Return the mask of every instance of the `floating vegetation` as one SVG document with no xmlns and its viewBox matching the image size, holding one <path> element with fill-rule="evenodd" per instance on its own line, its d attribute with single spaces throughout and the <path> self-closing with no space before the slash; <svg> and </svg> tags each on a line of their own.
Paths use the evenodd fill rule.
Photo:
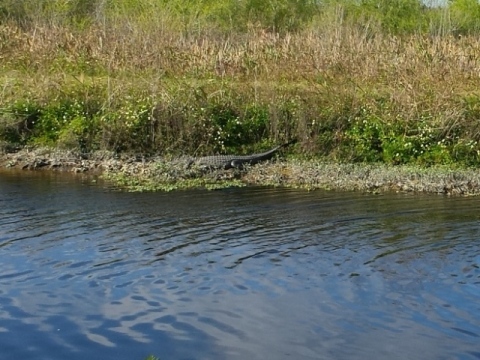
<svg viewBox="0 0 480 360">
<path fill-rule="evenodd" d="M 225 171 L 223 170 L 207 171 L 204 169 L 193 167 L 187 167 L 187 162 L 177 161 L 168 161 L 161 159 L 146 165 L 142 165 L 133 163 L 119 168 L 113 168 L 105 172 L 103 177 L 117 187 L 131 191 L 167 191 L 191 189 L 201 189 L 214 190 L 232 187 L 242 187 L 247 185 L 241 179 L 242 171 L 238 170 Z"/>
</svg>

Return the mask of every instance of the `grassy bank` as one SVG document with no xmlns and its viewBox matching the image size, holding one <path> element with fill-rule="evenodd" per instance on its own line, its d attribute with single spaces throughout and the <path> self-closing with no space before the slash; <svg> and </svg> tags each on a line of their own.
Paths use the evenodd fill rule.
<svg viewBox="0 0 480 360">
<path fill-rule="evenodd" d="M 267 164 L 261 164 L 245 171 L 215 171 L 202 174 L 197 171 L 183 171 L 176 166 L 163 162 L 152 163 L 142 167 L 140 171 L 133 171 L 133 167 L 116 172 L 110 172 L 106 174 L 105 178 L 121 188 L 129 191 L 170 191 L 196 188 L 214 190 L 229 187 L 241 187 L 249 185 L 259 186 L 282 187 L 309 190 L 361 191 L 374 194 L 388 192 L 441 194 L 445 195 L 478 196 L 480 192 L 480 174 L 475 169 L 453 169 L 449 167 L 437 165 L 426 168 L 421 168 L 417 166 L 401 165 L 393 167 L 381 163 L 369 164 L 342 164 L 311 160 L 291 160 Z"/>
<path fill-rule="evenodd" d="M 122 1 L 72 1 L 58 2 L 43 0 L 39 6 L 31 7 L 28 1 L 8 1 L 0 6 L 0 141 L 4 150 L 26 145 L 50 146 L 87 152 L 99 150 L 160 155 L 202 154 L 235 152 L 242 153 L 263 149 L 291 138 L 300 139 L 293 151 L 303 158 L 321 158 L 338 162 L 379 162 L 388 164 L 449 165 L 476 166 L 480 158 L 480 93 L 478 89 L 480 73 L 478 23 L 471 18 L 480 5 L 465 0 L 452 2 L 450 7 L 441 9 L 428 8 L 413 0 L 397 0 L 394 7 L 376 6 L 374 1 L 342 2 L 274 1 L 272 8 L 262 8 L 264 2 L 204 2 Z"/>
<path fill-rule="evenodd" d="M 415 165 L 399 165 L 395 166 L 379 163 L 338 163 L 316 159 L 305 160 L 289 155 L 287 159 L 264 163 L 243 169 L 206 171 L 197 166 L 187 167 L 185 158 L 155 156 L 150 157 L 102 151 L 93 152 L 87 158 L 70 150 L 39 148 L 32 150 L 27 148 L 17 152 L 0 155 L 0 171 L 4 168 L 31 170 L 45 170 L 66 171 L 85 174 L 87 178 L 96 183 L 98 174 L 106 181 L 105 185 L 110 188 L 131 191 L 167 191 L 191 189 L 206 189 L 211 190 L 252 185 L 257 186 L 286 187 L 309 190 L 321 189 L 326 190 L 357 191 L 375 193 L 392 192 L 424 193 L 467 196 L 480 194 L 480 173 L 474 168 L 464 168 L 451 165 L 434 165 L 427 167 Z"/>
</svg>

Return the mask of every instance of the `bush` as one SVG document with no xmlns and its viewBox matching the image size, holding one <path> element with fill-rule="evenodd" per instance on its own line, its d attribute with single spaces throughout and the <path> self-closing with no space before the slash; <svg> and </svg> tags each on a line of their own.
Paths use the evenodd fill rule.
<svg viewBox="0 0 480 360">
<path fill-rule="evenodd" d="M 154 103 L 152 98 L 139 95 L 135 97 L 131 96 L 124 98 L 122 102 L 115 106 L 107 112 L 102 114 L 99 120 L 100 126 L 100 132 L 102 135 L 102 146 L 117 151 L 138 151 L 149 152 L 154 147 L 155 137 Z"/>
<path fill-rule="evenodd" d="M 313 17 L 318 10 L 316 2 L 311 0 L 248 0 L 241 3 L 241 15 L 240 19 L 245 23 L 257 24 L 264 28 L 277 32 L 295 31 L 305 26 Z"/>
<path fill-rule="evenodd" d="M 380 31 L 398 35 L 415 33 L 416 32 L 422 32 L 426 30 L 428 26 L 428 21 L 426 17 L 425 7 L 420 0 L 391 0 L 387 1 L 379 0 L 363 0 L 359 2 L 351 1 L 346 1 L 347 19 L 355 24 L 359 25 L 364 28 L 378 26 Z"/>
<path fill-rule="evenodd" d="M 41 114 L 41 108 L 37 103 L 27 100 L 18 100 L 4 110 L 0 118 L 0 140 L 2 140 L 15 145 L 24 145 L 33 134 L 33 129 Z"/>
<path fill-rule="evenodd" d="M 450 12 L 452 27 L 455 34 L 477 34 L 480 30 L 480 3 L 476 0 L 449 0 L 448 8 Z"/>
</svg>

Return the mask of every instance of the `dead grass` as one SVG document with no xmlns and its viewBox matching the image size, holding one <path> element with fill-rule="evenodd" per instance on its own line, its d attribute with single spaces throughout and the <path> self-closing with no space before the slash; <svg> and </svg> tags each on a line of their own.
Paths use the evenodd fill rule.
<svg viewBox="0 0 480 360">
<path fill-rule="evenodd" d="M 402 37 L 371 32 L 342 24 L 321 29 L 281 35 L 252 28 L 248 33 L 221 35 L 214 33 L 185 34 L 158 23 L 140 24 L 119 21 L 77 30 L 56 25 L 34 25 L 24 29 L 12 23 L 0 25 L 0 109 L 19 99 L 32 98 L 45 102 L 67 92 L 71 86 L 98 87 L 102 90 L 93 96 L 101 96 L 100 101 L 107 110 L 115 101 L 140 93 L 154 97 L 159 103 L 171 101 L 190 103 L 199 97 L 210 98 L 244 97 L 249 103 L 274 104 L 292 102 L 291 110 L 296 121 L 295 130 L 308 150 L 316 128 L 321 124 L 355 118 L 364 109 L 375 114 L 385 123 L 402 121 L 406 123 L 426 120 L 446 133 L 459 124 L 468 127 L 472 138 L 480 137 L 475 123 L 479 99 L 478 83 L 480 76 L 480 40 L 475 35 L 466 37 L 414 35 Z M 274 107 L 271 111 L 271 132 L 276 133 L 275 119 L 282 110 Z M 474 100 L 471 106 L 464 103 L 469 99 Z"/>
<path fill-rule="evenodd" d="M 260 89 L 285 82 L 290 86 L 306 87 L 319 93 L 328 92 L 337 87 L 352 87 L 369 92 L 373 89 L 390 94 L 402 104 L 418 105 L 416 99 L 426 92 L 434 91 L 441 102 L 453 94 L 473 90 L 480 75 L 480 40 L 476 37 L 455 38 L 451 36 L 435 37 L 422 35 L 400 38 L 390 35 L 377 34 L 373 36 L 348 26 L 322 31 L 307 31 L 297 34 L 287 34 L 283 36 L 263 31 L 252 31 L 246 34 L 233 34 L 221 37 L 206 34 L 186 36 L 171 30 L 137 27 L 127 24 L 115 24 L 101 28 L 92 26 L 82 31 L 73 31 L 68 28 L 56 26 L 35 26 L 25 30 L 13 24 L 0 25 L 0 59 L 3 77 L 22 77 L 25 73 L 57 80 L 58 75 L 95 77 L 129 78 L 131 83 L 147 81 L 144 74 L 151 75 L 150 84 L 160 83 L 163 77 L 188 77 L 194 79 L 222 79 L 238 82 L 247 82 L 253 86 L 257 83 Z"/>
</svg>

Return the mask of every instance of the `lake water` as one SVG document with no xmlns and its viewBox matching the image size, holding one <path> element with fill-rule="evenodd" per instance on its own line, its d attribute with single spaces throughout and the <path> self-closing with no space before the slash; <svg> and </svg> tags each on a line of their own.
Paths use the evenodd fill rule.
<svg viewBox="0 0 480 360">
<path fill-rule="evenodd" d="M 43 172 L 3 172 L 0 180 L 0 359 L 44 360 L 117 359 L 143 360 L 150 353 L 163 360 L 190 359 L 480 359 L 480 199 L 429 195 L 368 195 L 359 193 L 309 192 L 284 189 L 248 188 L 213 191 L 184 191 L 168 193 L 126 193 L 117 191 L 83 177 Z"/>
</svg>

